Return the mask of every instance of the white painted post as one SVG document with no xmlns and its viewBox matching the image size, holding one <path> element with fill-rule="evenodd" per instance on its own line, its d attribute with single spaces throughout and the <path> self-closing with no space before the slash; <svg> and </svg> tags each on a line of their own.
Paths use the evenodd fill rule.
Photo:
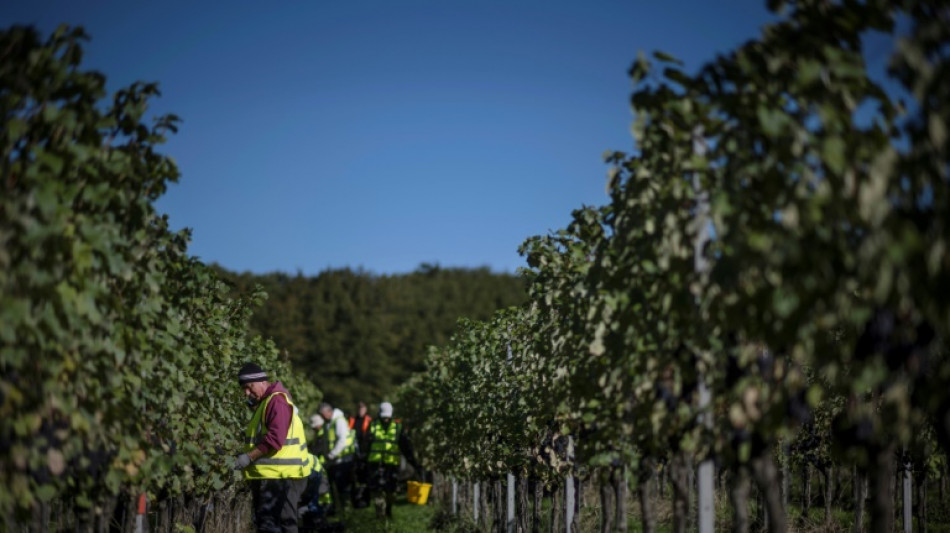
<svg viewBox="0 0 950 533">
<path fill-rule="evenodd" d="M 507 529 L 508 533 L 515 533 L 515 476 L 510 473 L 507 476 Z"/>
<path fill-rule="evenodd" d="M 145 493 L 139 495 L 137 506 L 137 511 L 135 519 L 135 533 L 144 533 L 144 522 L 147 505 L 147 497 Z"/>
<path fill-rule="evenodd" d="M 700 463 L 698 469 L 698 533 L 714 533 L 714 466 L 711 458 L 707 458 Z M 703 250 L 710 237 L 708 229 L 709 204 L 708 193 L 702 190 L 698 173 L 693 173 L 693 187 L 697 197 L 696 215 L 697 233 L 694 249 L 694 268 L 697 273 L 705 272 L 709 267 L 703 255 Z M 693 153 L 699 156 L 704 156 L 706 152 L 706 143 L 703 135 L 704 131 L 702 126 L 697 126 L 692 133 Z M 711 402 L 711 394 L 706 384 L 704 375 L 700 374 L 698 390 L 699 394 L 699 410 L 707 409 Z M 711 428 L 712 421 L 708 414 L 704 414 L 700 422 Z"/>
<path fill-rule="evenodd" d="M 574 479 L 572 473 L 567 475 L 565 489 L 565 531 L 569 533 L 571 532 L 571 527 L 574 517 L 574 504 L 575 494 Z"/>
<path fill-rule="evenodd" d="M 700 533 L 714 533 L 714 467 L 712 459 L 705 459 L 700 464 L 698 468 L 698 529 Z M 705 383 L 701 382 L 699 392 L 700 408 L 708 406 L 711 400 L 711 395 Z"/>
</svg>

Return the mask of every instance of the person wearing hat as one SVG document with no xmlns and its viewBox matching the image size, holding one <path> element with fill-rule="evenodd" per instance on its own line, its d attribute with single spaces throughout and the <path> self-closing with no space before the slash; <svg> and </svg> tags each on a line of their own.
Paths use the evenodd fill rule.
<svg viewBox="0 0 950 533">
<path fill-rule="evenodd" d="M 326 524 L 325 516 L 332 505 L 332 497 L 330 491 L 329 480 L 323 465 L 324 458 L 326 453 L 326 436 L 324 430 L 324 420 L 319 414 L 313 414 L 310 419 L 310 427 L 314 431 L 313 438 L 308 439 L 314 465 L 313 473 L 309 476 L 306 489 L 303 495 L 303 501 L 307 505 L 300 510 L 301 517 L 304 527 L 311 526 L 312 529 L 318 529 Z"/>
<path fill-rule="evenodd" d="M 325 429 L 325 420 L 318 414 L 313 414 L 310 418 L 310 426 L 312 430 L 312 438 L 308 438 L 308 443 L 312 454 L 324 460 L 328 451 L 327 442 L 327 437 Z"/>
<path fill-rule="evenodd" d="M 247 427 L 245 435 L 245 451 L 234 458 L 234 469 L 242 471 L 244 478 L 251 484 L 256 528 L 258 532 L 283 532 L 296 533 L 298 529 L 298 515 L 297 504 L 306 486 L 308 476 L 313 472 L 313 461 L 308 449 L 303 425 L 287 389 L 278 381 L 270 383 L 265 372 L 257 364 L 247 363 L 238 371 L 238 380 L 249 403 L 254 406 L 254 413 Z"/>
<path fill-rule="evenodd" d="M 369 487 L 372 493 L 377 517 L 392 518 L 392 507 L 398 480 L 400 461 L 400 455 L 404 455 L 413 468 L 420 470 L 419 464 L 415 459 L 410 442 L 400 420 L 393 420 L 393 405 L 387 401 L 380 404 L 379 419 L 372 421 L 368 431 L 368 452 L 365 466 L 370 474 Z"/>
</svg>

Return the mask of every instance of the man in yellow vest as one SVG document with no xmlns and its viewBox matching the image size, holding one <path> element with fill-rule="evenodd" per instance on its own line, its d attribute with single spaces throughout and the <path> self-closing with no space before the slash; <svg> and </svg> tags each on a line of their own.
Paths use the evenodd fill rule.
<svg viewBox="0 0 950 533">
<path fill-rule="evenodd" d="M 326 461 L 324 465 L 327 471 L 334 489 L 333 497 L 335 510 L 342 511 L 347 501 L 352 499 L 353 493 L 355 456 L 357 449 L 355 438 L 355 432 L 350 431 L 348 421 L 341 410 L 324 401 L 319 407 L 318 411 L 326 422 L 327 448 Z"/>
<path fill-rule="evenodd" d="M 379 419 L 372 421 L 369 427 L 367 440 L 369 449 L 366 460 L 366 467 L 369 474 L 369 487 L 373 496 L 377 518 L 391 518 L 400 464 L 400 456 L 404 455 L 409 463 L 417 470 L 421 470 L 414 456 L 409 439 L 404 431 L 401 421 L 393 419 L 393 405 L 387 401 L 380 404 Z"/>
<path fill-rule="evenodd" d="M 269 383 L 265 372 L 256 364 L 248 363 L 242 366 L 238 374 L 238 380 L 249 403 L 254 405 L 255 411 L 245 433 L 245 451 L 234 459 L 234 470 L 242 470 L 244 478 L 251 483 L 256 528 L 258 532 L 275 533 L 298 533 L 298 503 L 307 483 L 307 478 L 313 470 L 313 462 L 307 447 L 304 427 L 287 389 L 278 381 Z"/>
<path fill-rule="evenodd" d="M 308 479 L 308 484 L 304 499 L 308 503 L 307 508 L 308 512 L 323 518 L 332 504 L 332 497 L 330 491 L 330 482 L 326 471 L 323 465 L 326 453 L 326 437 L 324 429 L 324 420 L 319 414 L 313 414 L 310 419 L 310 424 L 313 431 L 313 438 L 307 440 L 314 463 L 314 471 Z M 308 498 L 306 493 L 310 493 Z"/>
</svg>

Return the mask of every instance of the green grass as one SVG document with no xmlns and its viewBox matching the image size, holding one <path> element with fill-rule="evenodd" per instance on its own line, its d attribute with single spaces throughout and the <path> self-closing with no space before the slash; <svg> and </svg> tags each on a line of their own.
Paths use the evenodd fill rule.
<svg viewBox="0 0 950 533">
<path fill-rule="evenodd" d="M 344 513 L 344 519 L 347 533 L 414 533 L 430 531 L 429 525 L 437 510 L 433 504 L 423 506 L 409 503 L 406 499 L 405 494 L 398 494 L 393 507 L 393 516 L 391 520 L 377 519 L 372 503 L 369 507 L 361 509 L 347 508 Z"/>
</svg>

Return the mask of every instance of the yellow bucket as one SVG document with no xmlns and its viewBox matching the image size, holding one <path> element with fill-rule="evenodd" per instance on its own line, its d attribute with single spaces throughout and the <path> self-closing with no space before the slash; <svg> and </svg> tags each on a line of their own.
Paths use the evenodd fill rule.
<svg viewBox="0 0 950 533">
<path fill-rule="evenodd" d="M 427 501 L 432 484 L 413 481 L 408 481 L 408 489 L 407 498 L 409 502 L 419 505 L 425 505 Z"/>
</svg>

